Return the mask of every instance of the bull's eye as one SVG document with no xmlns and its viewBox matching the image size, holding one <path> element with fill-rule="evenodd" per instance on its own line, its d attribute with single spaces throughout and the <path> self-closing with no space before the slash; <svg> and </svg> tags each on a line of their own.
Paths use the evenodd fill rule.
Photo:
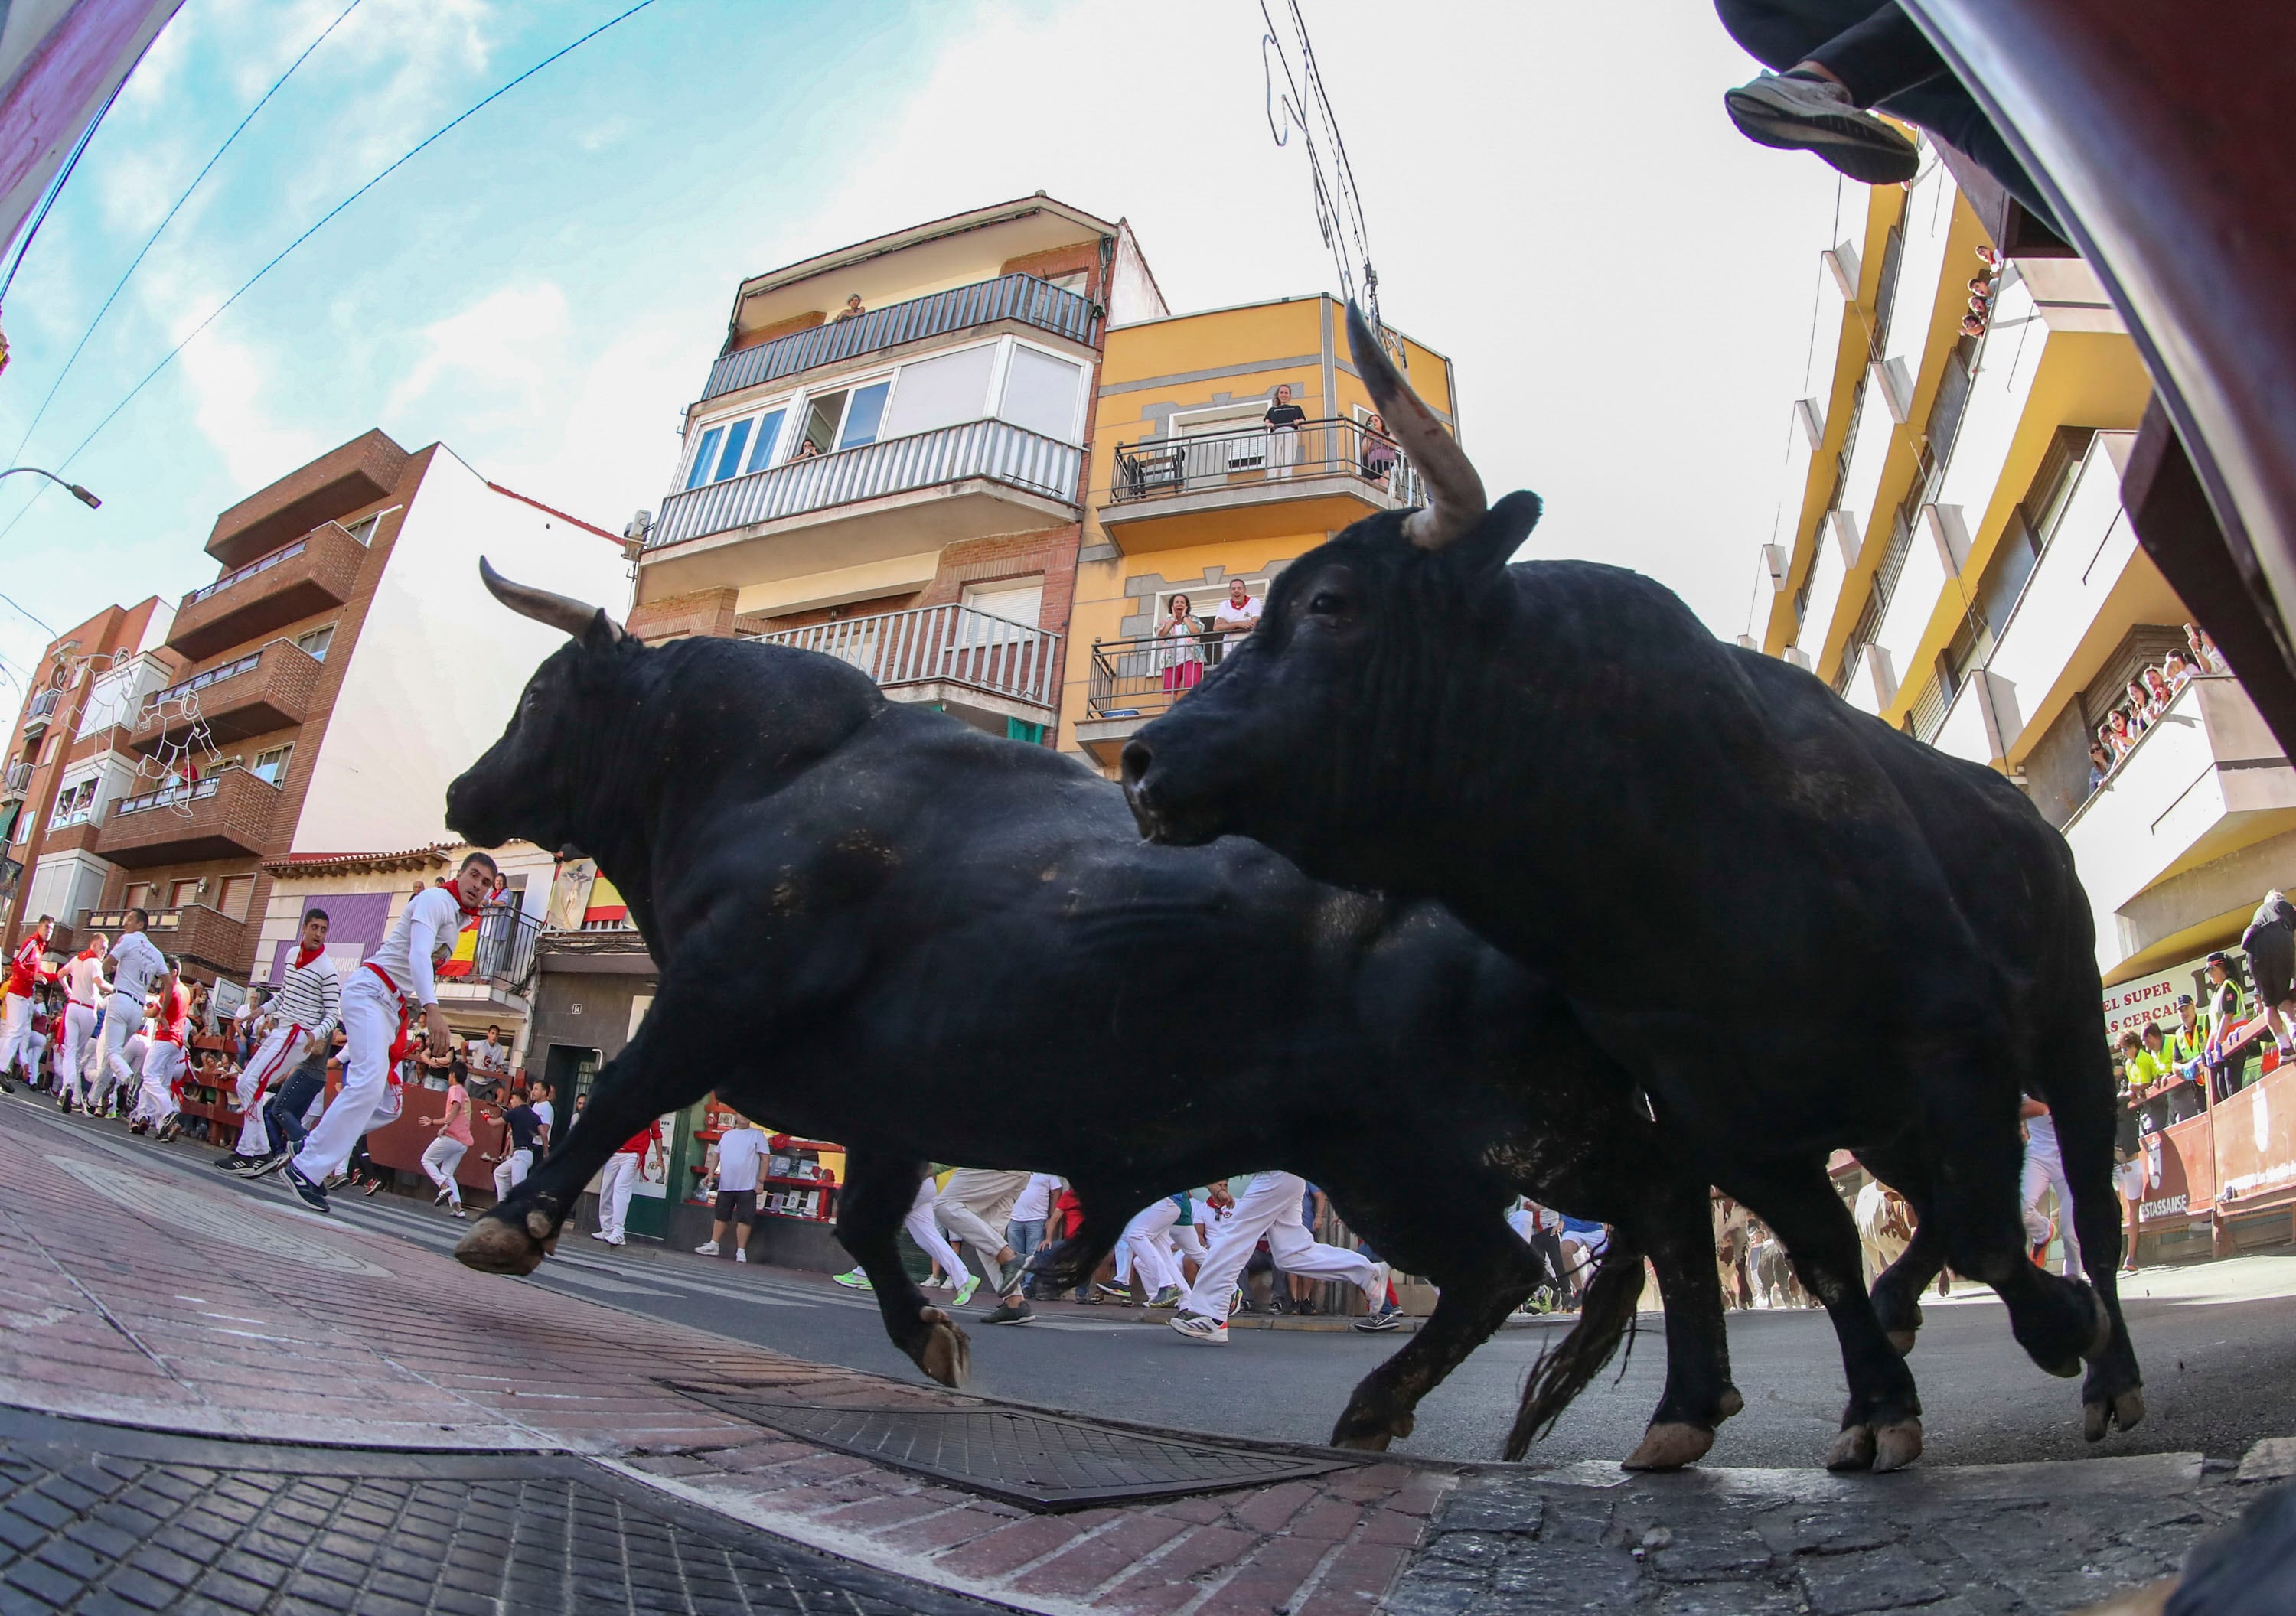
<svg viewBox="0 0 2296 1616">
<path fill-rule="evenodd" d="M 1334 592 L 1325 591 L 1316 593 L 1308 603 L 1310 613 L 1316 615 L 1335 615 L 1346 609 L 1347 601 L 1343 596 Z"/>
</svg>

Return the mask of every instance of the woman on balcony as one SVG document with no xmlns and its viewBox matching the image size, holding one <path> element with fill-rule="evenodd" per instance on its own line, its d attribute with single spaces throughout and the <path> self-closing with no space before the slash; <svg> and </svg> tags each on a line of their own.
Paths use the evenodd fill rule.
<svg viewBox="0 0 2296 1616">
<path fill-rule="evenodd" d="M 1279 384 L 1274 390 L 1271 404 L 1262 418 L 1268 430 L 1266 463 L 1269 478 L 1289 477 L 1299 458 L 1300 425 L 1306 420 L 1306 412 L 1292 402 L 1292 389 L 1289 384 Z"/>
<path fill-rule="evenodd" d="M 1383 418 L 1376 412 L 1366 418 L 1362 428 L 1360 465 L 1364 477 L 1380 489 L 1386 490 L 1398 457 L 1397 446 L 1388 436 Z"/>
<path fill-rule="evenodd" d="M 1153 652 L 1154 665 L 1161 672 L 1162 690 L 1168 695 L 1177 696 L 1195 687 L 1204 674 L 1203 624 L 1193 616 L 1191 598 L 1181 592 L 1170 597 L 1168 617 L 1158 628 L 1155 637 L 1161 642 Z"/>
</svg>

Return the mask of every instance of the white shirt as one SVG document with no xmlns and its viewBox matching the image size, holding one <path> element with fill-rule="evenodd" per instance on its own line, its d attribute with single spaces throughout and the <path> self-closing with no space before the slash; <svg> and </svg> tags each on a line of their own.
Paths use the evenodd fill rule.
<svg viewBox="0 0 2296 1616">
<path fill-rule="evenodd" d="M 64 966 L 61 973 L 70 1000 L 76 1004 L 93 1006 L 98 1002 L 102 973 L 102 959 L 76 956 Z"/>
<path fill-rule="evenodd" d="M 739 1193 L 755 1191 L 758 1182 L 759 1167 L 766 1138 L 762 1131 L 751 1126 L 725 1132 L 718 1141 L 718 1188 L 720 1193 Z"/>
<path fill-rule="evenodd" d="M 366 959 L 388 975 L 406 1001 L 419 1009 L 437 1002 L 434 967 L 450 955 L 464 922 L 460 902 L 448 889 L 434 886 L 410 898 L 381 944 Z"/>
<path fill-rule="evenodd" d="M 469 1047 L 469 1063 L 483 1071 L 500 1072 L 507 1068 L 510 1052 L 508 1046 L 497 1043 L 481 1042 Z"/>
<path fill-rule="evenodd" d="M 165 958 L 144 932 L 125 933 L 111 947 L 108 957 L 115 991 L 139 1003 L 148 998 L 166 974 Z"/>
<path fill-rule="evenodd" d="M 1043 1173 L 1031 1174 L 1028 1183 L 1016 1200 L 1009 1215 L 1009 1220 L 1015 1222 L 1040 1222 L 1047 1218 L 1051 1205 L 1062 1189 L 1063 1180 L 1056 1175 Z"/>
<path fill-rule="evenodd" d="M 537 1100 L 531 1103 L 531 1106 L 540 1123 L 541 1137 L 546 1138 L 549 1130 L 554 1126 L 554 1111 L 552 1103 L 546 1100 Z"/>
<path fill-rule="evenodd" d="M 1249 627 L 1230 627 L 1234 624 L 1256 624 L 1262 614 L 1262 602 L 1259 598 L 1247 595 L 1245 601 L 1240 605 L 1225 596 L 1220 601 L 1214 616 L 1214 627 L 1228 631 L 1226 637 L 1229 641 L 1240 640 L 1249 631 Z"/>
</svg>

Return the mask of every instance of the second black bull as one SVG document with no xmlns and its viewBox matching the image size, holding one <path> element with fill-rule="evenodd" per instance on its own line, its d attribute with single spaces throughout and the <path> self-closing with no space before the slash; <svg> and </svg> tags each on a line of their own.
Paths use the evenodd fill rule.
<svg viewBox="0 0 2296 1616">
<path fill-rule="evenodd" d="M 1411 1431 L 1414 1405 L 1524 1300 L 1542 1269 L 1503 1219 L 1518 1192 L 1617 1227 L 1618 1241 L 1574 1333 L 1533 1376 L 1506 1449 L 1516 1457 L 1611 1354 L 1634 1309 L 1647 1252 L 1665 1293 L 1669 1378 L 1635 1465 L 1674 1465 L 1705 1452 L 1716 1424 L 1734 1410 L 1704 1182 L 1678 1169 L 1628 1084 L 1583 1036 L 1546 985 L 1432 906 L 1402 908 L 1317 884 L 1251 843 L 1176 850 L 1141 844 L 1119 790 L 1066 757 L 981 735 L 937 713 L 889 703 L 863 673 L 827 657 L 755 643 L 697 639 L 648 649 L 593 608 L 487 575 L 498 597 L 573 636 L 535 673 L 504 737 L 449 789 L 448 821 L 476 844 L 578 845 L 614 880 L 661 968 L 660 988 L 637 1035 L 605 1067 L 571 1132 L 459 1245 L 462 1261 L 489 1271 L 530 1272 L 609 1153 L 652 1118 L 715 1093 L 750 1115 L 849 1146 L 838 1236 L 870 1275 L 890 1339 L 933 1378 L 961 1383 L 970 1350 L 964 1331 L 903 1272 L 895 1238 L 930 1159 L 1062 1171 L 1086 1204 L 1086 1232 L 1064 1255 L 1067 1284 L 1092 1271 L 1133 1211 L 1173 1189 L 1242 1169 L 1284 1167 L 1315 1179 L 1382 1256 L 1440 1286 L 1433 1317 L 1354 1392 L 1332 1441 L 1376 1449 Z"/>
</svg>

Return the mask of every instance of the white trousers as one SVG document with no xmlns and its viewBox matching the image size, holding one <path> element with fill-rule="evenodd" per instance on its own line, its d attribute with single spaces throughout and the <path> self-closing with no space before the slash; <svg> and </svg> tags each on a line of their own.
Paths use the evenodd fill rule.
<svg viewBox="0 0 2296 1616">
<path fill-rule="evenodd" d="M 384 1098 L 390 1065 L 390 1050 L 399 1031 L 401 1014 L 399 998 L 368 969 L 353 970 L 341 992 L 341 1016 L 346 1041 L 343 1056 L 344 1083 L 305 1140 L 291 1165 L 307 1179 L 316 1184 L 343 1170 L 359 1139 L 369 1130 L 376 1108 Z"/>
<path fill-rule="evenodd" d="M 96 1011 L 92 1006 L 75 1003 L 66 1006 L 59 1068 L 59 1091 L 78 1102 L 83 1102 L 86 1090 L 86 1068 L 95 1044 Z"/>
<path fill-rule="evenodd" d="M 12 1074 L 32 1036 L 30 1023 L 31 1000 L 29 997 L 10 993 L 0 996 L 0 1076 Z"/>
<path fill-rule="evenodd" d="M 243 1119 L 236 1150 L 240 1155 L 250 1157 L 266 1154 L 269 1135 L 262 1116 L 262 1098 L 282 1082 L 294 1062 L 300 1059 L 305 1032 L 298 1024 L 277 1026 L 261 1041 L 237 1080 L 234 1099 Z"/>
<path fill-rule="evenodd" d="M 1119 1244 L 1128 1257 L 1131 1273 L 1137 1276 L 1151 1298 L 1167 1288 L 1179 1288 L 1183 1281 L 1182 1270 L 1167 1245 L 1166 1235 L 1177 1222 L 1178 1210 L 1169 1197 L 1154 1202 L 1134 1216 L 1126 1225 Z"/>
<path fill-rule="evenodd" d="M 441 1133 L 427 1147 L 421 1159 L 421 1168 L 436 1188 L 447 1192 L 453 1204 L 460 1206 L 462 1202 L 459 1186 L 455 1175 L 461 1161 L 470 1147 L 465 1142 L 454 1139 Z"/>
<path fill-rule="evenodd" d="M 599 1232 L 611 1242 L 620 1243 L 625 1237 L 625 1226 L 628 1207 L 637 1179 L 642 1157 L 639 1154 L 625 1151 L 611 1155 L 600 1172 Z"/>
<path fill-rule="evenodd" d="M 1032 1176 L 1029 1172 L 962 1169 L 954 1173 L 936 1197 L 936 1217 L 949 1235 L 964 1242 L 973 1253 L 980 1273 L 994 1292 L 1004 1295 L 1009 1285 L 997 1258 L 1004 1245 L 1002 1232 L 1013 1207 Z"/>
<path fill-rule="evenodd" d="M 130 1048 L 143 1041 L 140 1029 L 144 1016 L 144 1003 L 124 993 L 113 993 L 107 1001 L 94 1078 L 94 1107 L 103 1109 L 115 1088 L 133 1086 L 137 1066 L 131 1065 Z M 132 1058 L 140 1063 L 144 1052 L 138 1049 Z"/>
<path fill-rule="evenodd" d="M 938 1191 L 934 1179 L 929 1175 L 922 1180 L 908 1212 L 904 1217 L 903 1227 L 914 1241 L 939 1265 L 951 1287 L 961 1283 L 965 1274 L 964 1263 L 942 1233 L 935 1216 Z"/>
<path fill-rule="evenodd" d="M 1229 1217 L 1214 1229 L 1209 1253 L 1182 1307 L 1187 1312 L 1222 1320 L 1227 1318 L 1229 1299 L 1260 1237 L 1267 1237 L 1275 1267 L 1287 1274 L 1351 1282 L 1363 1290 L 1373 1309 L 1384 1305 L 1384 1289 L 1374 1294 L 1372 1287 L 1380 1276 L 1378 1266 L 1359 1253 L 1315 1243 L 1304 1227 L 1301 1207 L 1307 1184 L 1295 1174 L 1271 1171 L 1257 1174 Z"/>
<path fill-rule="evenodd" d="M 528 1175 L 532 1164 L 533 1154 L 531 1148 L 522 1147 L 512 1150 L 496 1164 L 493 1176 L 497 1199 L 505 1198 Z"/>
<path fill-rule="evenodd" d="M 172 1081 L 184 1070 L 185 1061 L 182 1046 L 159 1039 L 151 1040 L 143 1065 L 140 1087 L 132 1118 L 161 1126 L 176 1115 L 180 1106 L 172 1089 Z"/>
<path fill-rule="evenodd" d="M 2029 1147 L 2024 1160 L 2021 1183 L 2024 1222 L 2030 1243 L 2037 1245 L 2049 1237 L 2050 1220 L 2039 1208 L 2044 1190 L 2054 1191 L 2058 1232 L 2063 1244 L 2065 1272 L 2068 1276 L 2082 1273 L 2080 1249 L 2075 1226 L 2073 1202 L 2059 1152 L 2036 1151 Z"/>
</svg>

